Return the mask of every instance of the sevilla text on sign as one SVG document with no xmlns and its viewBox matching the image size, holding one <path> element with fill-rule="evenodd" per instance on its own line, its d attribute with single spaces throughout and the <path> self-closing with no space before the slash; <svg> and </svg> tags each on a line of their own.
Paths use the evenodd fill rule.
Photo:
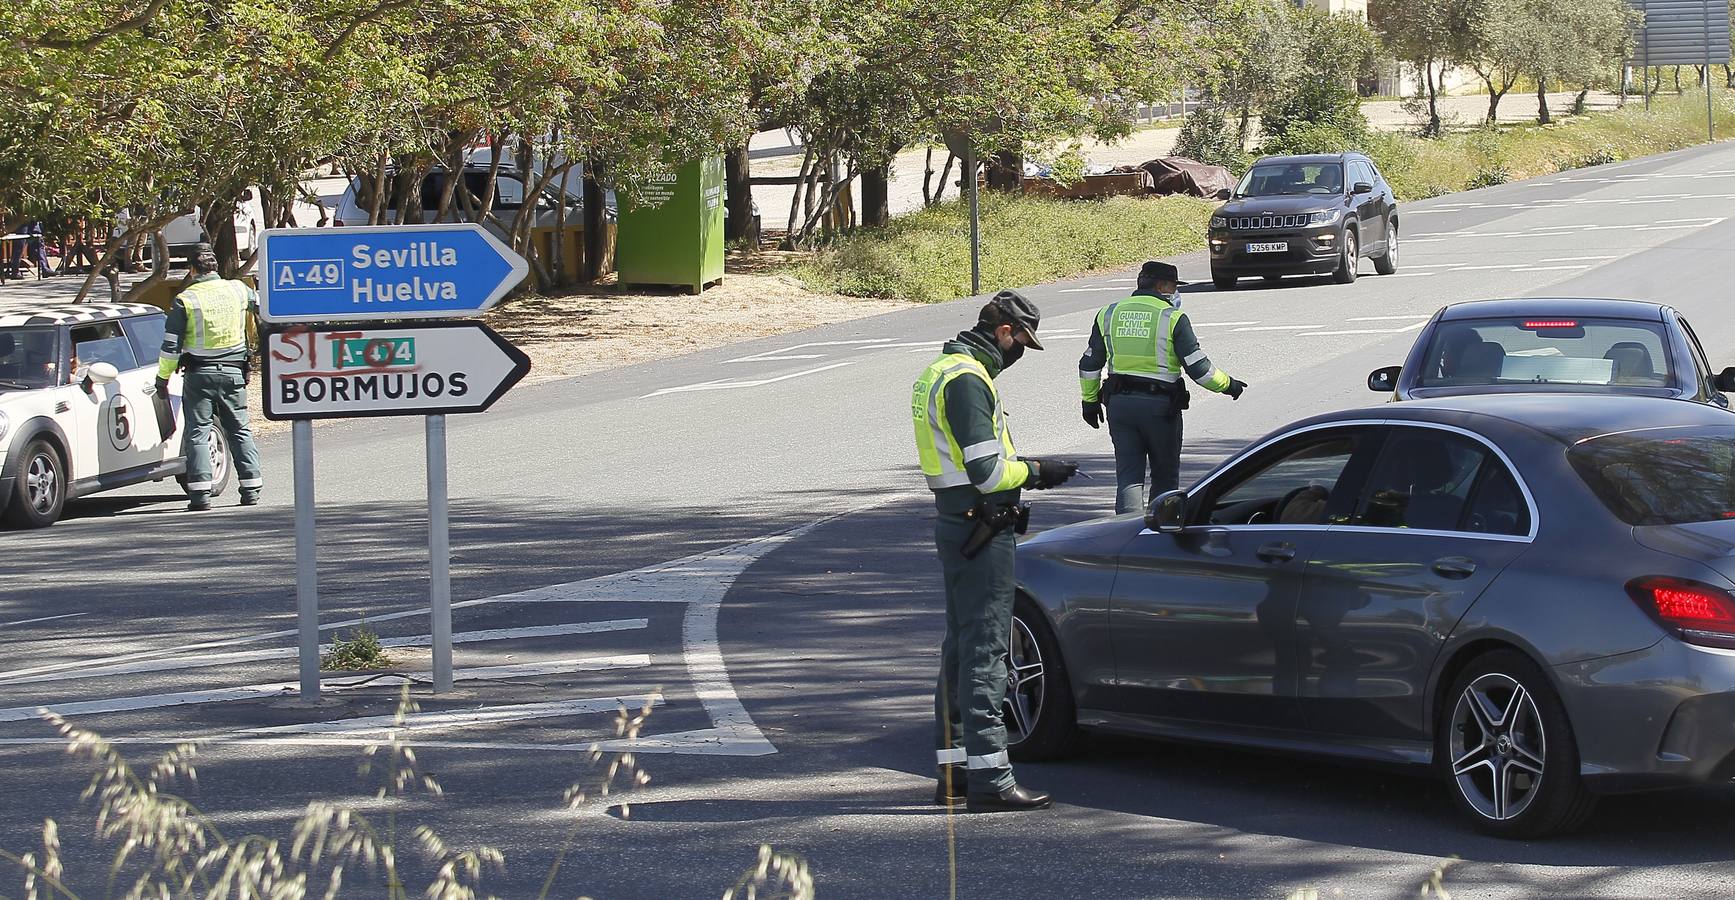
<svg viewBox="0 0 1735 900">
<path fill-rule="evenodd" d="M 529 273 L 526 262 L 478 224 L 457 224 L 267 230 L 262 240 L 260 270 L 261 318 L 271 322 L 375 321 L 464 316 L 488 309 Z"/>
<path fill-rule="evenodd" d="M 268 334 L 264 355 L 264 413 L 270 420 L 390 415 L 424 415 L 484 411 L 529 371 L 529 358 L 485 326 L 476 322 L 442 322 L 379 327 L 292 328 Z"/>
</svg>

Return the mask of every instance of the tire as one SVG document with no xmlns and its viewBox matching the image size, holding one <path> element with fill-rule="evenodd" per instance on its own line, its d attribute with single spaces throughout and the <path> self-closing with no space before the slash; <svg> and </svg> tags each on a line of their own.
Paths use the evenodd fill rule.
<svg viewBox="0 0 1735 900">
<path fill-rule="evenodd" d="M 1399 258 L 1399 224 L 1395 221 L 1391 221 L 1388 225 L 1388 236 L 1385 252 L 1379 256 L 1373 258 L 1376 272 L 1383 276 L 1395 274 L 1398 270 Z"/>
<path fill-rule="evenodd" d="M 18 468 L 14 475 L 14 492 L 5 514 L 7 523 L 21 528 L 40 528 L 53 524 L 63 513 L 68 483 L 65 461 L 58 449 L 48 440 L 37 438 L 28 444 L 19 458 Z"/>
<path fill-rule="evenodd" d="M 1341 245 L 1339 265 L 1332 275 L 1336 283 L 1345 284 L 1355 283 L 1358 275 L 1360 252 L 1358 237 L 1355 229 L 1345 229 Z"/>
<path fill-rule="evenodd" d="M 1021 594 L 1016 600 L 1013 617 L 1010 659 L 1014 667 L 1009 685 L 1004 719 L 1008 730 L 1008 749 L 1014 761 L 1036 761 L 1063 758 L 1076 750 L 1080 735 L 1076 722 L 1076 709 L 1069 678 L 1059 648 L 1045 617 L 1033 601 Z M 1035 663 L 1042 668 L 1032 678 L 1028 676 L 1032 648 L 1036 653 Z M 1020 684 L 1019 669 L 1025 669 L 1027 680 Z M 1014 708 L 1021 698 L 1024 704 Z"/>
<path fill-rule="evenodd" d="M 1505 838 L 1537 838 L 1571 831 L 1584 823 L 1595 807 L 1596 797 L 1585 788 L 1579 774 L 1579 755 L 1566 710 L 1542 670 L 1524 654 L 1503 648 L 1474 659 L 1456 679 L 1440 711 L 1435 750 L 1439 767 L 1455 804 L 1483 832 Z"/>
<path fill-rule="evenodd" d="M 208 496 L 217 498 L 223 495 L 233 478 L 233 459 L 227 437 L 220 427 L 213 427 L 211 434 L 213 445 L 213 484 Z M 185 492 L 192 493 L 187 489 L 188 479 L 187 472 L 177 476 L 177 481 Z"/>
<path fill-rule="evenodd" d="M 1238 277 L 1231 274 L 1220 274 L 1214 271 L 1212 275 L 1212 282 L 1216 290 L 1221 291 L 1231 291 L 1236 289 L 1238 281 Z"/>
</svg>

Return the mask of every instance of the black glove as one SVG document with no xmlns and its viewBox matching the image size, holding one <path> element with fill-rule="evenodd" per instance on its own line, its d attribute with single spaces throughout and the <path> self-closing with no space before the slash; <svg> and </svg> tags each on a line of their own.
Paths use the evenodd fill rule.
<svg viewBox="0 0 1735 900">
<path fill-rule="evenodd" d="M 1030 478 L 1024 486 L 1039 490 L 1056 487 L 1066 482 L 1078 471 L 1078 464 L 1072 462 L 1056 460 L 1025 459 L 1031 468 Z"/>
<path fill-rule="evenodd" d="M 157 395 L 166 398 L 169 396 L 169 380 L 162 378 L 157 378 L 154 383 L 155 390 Z"/>
<path fill-rule="evenodd" d="M 1229 385 L 1224 392 L 1234 400 L 1238 400 L 1247 386 L 1247 383 L 1238 379 L 1232 377 Z"/>
<path fill-rule="evenodd" d="M 1091 428 L 1099 428 L 1103 420 L 1103 409 L 1100 401 L 1084 401 L 1082 405 L 1083 419 Z"/>
</svg>

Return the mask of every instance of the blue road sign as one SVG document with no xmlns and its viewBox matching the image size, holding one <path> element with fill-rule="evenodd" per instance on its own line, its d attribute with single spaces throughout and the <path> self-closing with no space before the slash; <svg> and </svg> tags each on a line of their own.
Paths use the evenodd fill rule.
<svg viewBox="0 0 1735 900">
<path fill-rule="evenodd" d="M 284 229 L 268 229 L 263 234 L 258 268 L 261 317 L 268 322 L 336 322 L 465 317 L 490 308 L 529 274 L 526 262 L 478 224 L 452 224 Z"/>
</svg>

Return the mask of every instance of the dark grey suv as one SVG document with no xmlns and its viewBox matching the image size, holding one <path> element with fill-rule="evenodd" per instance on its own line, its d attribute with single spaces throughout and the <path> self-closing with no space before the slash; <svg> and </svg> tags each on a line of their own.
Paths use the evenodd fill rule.
<svg viewBox="0 0 1735 900">
<path fill-rule="evenodd" d="M 1355 281 L 1361 257 L 1371 257 L 1379 274 L 1394 274 L 1398 264 L 1399 213 L 1393 192 L 1370 158 L 1357 153 L 1336 154 L 1261 158 L 1241 180 L 1232 199 L 1217 210 L 1210 221 L 1208 237 L 1213 282 L 1219 290 L 1233 289 L 1240 277 L 1257 275 L 1274 282 L 1286 274 L 1331 274 L 1341 284 Z"/>
</svg>

